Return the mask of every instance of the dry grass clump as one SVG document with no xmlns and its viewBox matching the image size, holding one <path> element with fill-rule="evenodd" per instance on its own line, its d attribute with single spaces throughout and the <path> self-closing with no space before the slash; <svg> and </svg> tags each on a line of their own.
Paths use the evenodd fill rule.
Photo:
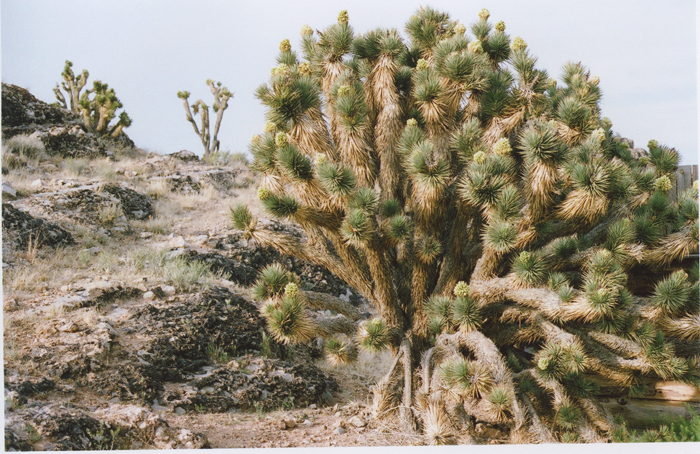
<svg viewBox="0 0 700 454">
<path fill-rule="evenodd" d="M 28 165 L 37 166 L 40 161 L 48 160 L 49 156 L 46 152 L 42 142 L 36 137 L 24 135 L 18 135 L 3 141 L 2 148 L 2 166 L 12 170 L 19 169 Z"/>
</svg>

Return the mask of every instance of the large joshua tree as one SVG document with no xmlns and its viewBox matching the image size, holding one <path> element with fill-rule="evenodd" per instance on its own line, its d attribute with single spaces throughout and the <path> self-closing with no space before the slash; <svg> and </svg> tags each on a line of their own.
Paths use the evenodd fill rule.
<svg viewBox="0 0 700 454">
<path fill-rule="evenodd" d="M 262 175 L 258 196 L 268 213 L 297 223 L 305 233 L 297 236 L 261 226 L 244 205 L 232 209 L 233 224 L 256 242 L 325 266 L 352 286 L 376 307 L 377 318 L 363 321 L 355 307 L 335 297 L 300 290 L 296 278 L 277 265 L 266 269 L 254 289 L 273 336 L 289 344 L 324 337 L 328 359 L 337 364 L 354 360 L 360 350 L 390 349 L 394 358 L 387 375 L 372 388 L 376 417 L 394 417 L 408 428 L 422 432 L 432 444 L 469 441 L 474 418 L 510 427 L 512 441 L 604 441 L 615 431 L 614 418 L 595 399 L 601 379 L 641 396 L 654 380 L 676 380 L 699 386 L 700 318 L 697 263 L 690 268 L 683 259 L 698 248 L 698 185 L 674 202 L 668 200 L 679 158 L 674 150 L 650 141 L 648 158 L 634 160 L 627 145 L 612 135 L 610 121 L 600 117 L 600 81 L 578 62 L 565 65 L 559 85 L 540 69 L 522 38 L 506 35 L 503 21 L 492 26 L 484 9 L 467 37 L 465 26 L 430 8 L 422 8 L 406 23 L 407 40 L 392 28 L 355 35 L 345 12 L 323 33 L 302 28 L 303 61 L 284 40 L 269 82 L 258 88 L 256 95 L 268 109 L 264 133 L 253 137 L 251 148 L 255 167 Z M 333 309 L 338 317 L 320 318 L 317 309 Z M 656 283 L 638 286 L 639 276 Z"/>
</svg>

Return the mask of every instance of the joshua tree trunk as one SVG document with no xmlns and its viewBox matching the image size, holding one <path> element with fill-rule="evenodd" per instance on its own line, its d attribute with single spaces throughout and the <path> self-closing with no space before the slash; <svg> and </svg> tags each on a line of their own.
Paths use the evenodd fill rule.
<svg viewBox="0 0 700 454">
<path fill-rule="evenodd" d="M 512 441 L 608 441 L 616 424 L 595 398 L 599 389 L 589 374 L 602 376 L 636 395 L 657 379 L 682 381 L 699 386 L 700 316 L 697 263 L 689 264 L 685 257 L 698 249 L 698 187 L 689 190 L 674 204 L 667 197 L 678 162 L 676 151 L 650 141 L 648 157 L 633 159 L 627 147 L 612 133 L 610 120 L 599 117 L 600 83 L 582 64 L 566 64 L 560 87 L 538 68 L 523 39 L 507 36 L 503 22 L 491 26 L 485 9 L 471 28 L 474 38 L 465 37 L 466 27 L 442 13 L 425 7 L 407 22 L 408 43 L 394 30 L 378 30 L 356 37 L 343 11 L 337 22 L 316 37 L 309 27 L 302 28 L 303 62 L 284 40 L 270 82 L 259 87 L 256 94 L 268 108 L 265 133 L 252 138 L 253 166 L 262 174 L 258 196 L 268 214 L 297 223 L 307 234 L 302 238 L 261 228 L 244 205 L 231 210 L 234 225 L 254 241 L 322 265 L 343 278 L 376 307 L 377 318 L 360 321 L 355 312 L 337 299 L 299 290 L 295 278 L 277 266 L 265 270 L 254 288 L 272 335 L 282 342 L 303 342 L 318 336 L 326 338 L 326 355 L 334 365 L 354 360 L 359 350 L 390 349 L 394 358 L 388 373 L 372 389 L 377 418 L 397 417 L 405 430 L 417 430 L 435 444 L 475 440 L 474 420 L 509 426 Z M 630 282 L 642 270 L 658 269 L 660 278 L 651 293 L 632 294 Z M 327 319 L 313 311 L 333 307 L 341 319 Z"/>
</svg>

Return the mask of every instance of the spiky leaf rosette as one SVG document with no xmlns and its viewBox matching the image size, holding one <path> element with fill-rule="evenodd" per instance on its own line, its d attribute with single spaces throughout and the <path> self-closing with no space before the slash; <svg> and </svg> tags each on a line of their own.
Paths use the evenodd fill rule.
<svg viewBox="0 0 700 454">
<path fill-rule="evenodd" d="M 444 384 L 452 391 L 459 395 L 467 397 L 481 397 L 487 394 L 491 388 L 493 380 L 486 366 L 478 362 L 459 359 L 445 361 L 440 367 L 440 376 Z"/>
<path fill-rule="evenodd" d="M 547 271 L 546 263 L 539 254 L 526 251 L 524 251 L 518 255 L 513 262 L 513 271 L 521 283 L 532 286 L 540 284 L 546 279 Z"/>
<path fill-rule="evenodd" d="M 486 397 L 489 403 L 489 410 L 498 420 L 504 420 L 508 416 L 510 407 L 512 403 L 512 397 L 508 389 L 502 386 L 494 386 Z"/>
<path fill-rule="evenodd" d="M 267 326 L 269 331 L 276 340 L 285 344 L 296 343 L 302 343 L 314 338 L 317 332 L 317 328 L 310 317 L 305 312 L 305 306 L 300 296 L 292 297 L 285 295 L 278 306 L 267 315 Z"/>
<path fill-rule="evenodd" d="M 651 299 L 652 304 L 658 308 L 666 315 L 676 315 L 684 311 L 689 300 L 691 291 L 691 287 L 688 282 L 688 276 L 684 271 L 679 270 L 661 282 L 657 284 Z"/>
<path fill-rule="evenodd" d="M 556 421 L 558 425 L 565 429 L 574 429 L 578 425 L 581 414 L 579 409 L 572 403 L 568 401 L 560 407 L 556 414 Z"/>
<path fill-rule="evenodd" d="M 335 366 L 347 364 L 354 362 L 357 358 L 357 349 L 351 343 L 347 343 L 337 338 L 331 338 L 326 342 L 325 347 L 326 357 L 329 363 Z"/>
<path fill-rule="evenodd" d="M 464 297 L 458 296 L 452 304 L 452 312 L 451 314 L 452 320 L 461 330 L 470 331 L 479 329 L 483 321 L 482 313 L 477 301 L 469 296 Z"/>
<path fill-rule="evenodd" d="M 237 204 L 236 206 L 230 209 L 230 215 L 233 226 L 237 229 L 247 231 L 251 229 L 255 226 L 255 220 L 252 215 L 250 211 L 246 206 L 241 204 Z"/>
<path fill-rule="evenodd" d="M 384 350 L 389 345 L 390 337 L 389 331 L 383 320 L 379 318 L 376 318 L 360 324 L 357 335 L 357 342 L 360 348 L 366 351 L 372 352 Z"/>
<path fill-rule="evenodd" d="M 253 287 L 252 292 L 254 297 L 263 300 L 282 296 L 285 292 L 286 286 L 291 283 L 297 284 L 297 277 L 283 267 L 278 263 L 274 263 L 265 267 L 260 274 L 260 278 L 256 282 Z"/>
</svg>

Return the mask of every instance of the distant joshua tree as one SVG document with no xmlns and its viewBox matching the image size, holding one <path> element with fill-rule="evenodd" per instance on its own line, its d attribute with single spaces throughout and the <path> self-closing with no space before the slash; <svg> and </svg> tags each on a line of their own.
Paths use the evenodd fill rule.
<svg viewBox="0 0 700 454">
<path fill-rule="evenodd" d="M 611 415 L 596 399 L 600 380 L 620 387 L 633 395 L 644 395 L 655 380 L 676 380 L 700 387 L 700 310 L 697 265 L 682 260 L 698 249 L 698 182 L 675 202 L 668 200 L 679 158 L 675 151 L 652 140 L 648 157 L 634 160 L 628 147 L 612 136 L 610 120 L 600 117 L 600 82 L 580 63 L 565 64 L 561 86 L 539 69 L 523 38 L 507 36 L 503 22 L 492 25 L 485 9 L 471 28 L 474 38 L 465 36 L 466 27 L 434 9 L 422 8 L 406 23 L 407 41 L 394 30 L 378 29 L 356 37 L 344 10 L 336 23 L 317 35 L 306 25 L 302 30 L 303 62 L 284 40 L 269 82 L 257 88 L 257 96 L 268 109 L 264 133 L 252 138 L 253 167 L 263 174 L 257 195 L 269 214 L 297 223 L 306 233 L 300 237 L 259 225 L 246 206 L 232 208 L 233 224 L 253 241 L 322 265 L 346 281 L 376 307 L 378 317 L 364 321 L 355 307 L 341 299 L 300 289 L 295 278 L 278 265 L 265 269 L 255 287 L 270 333 L 281 342 L 296 343 L 323 336 L 328 359 L 337 365 L 357 358 L 357 348 L 372 351 L 388 348 L 394 355 L 388 373 L 373 389 L 375 417 L 397 417 L 407 430 L 420 430 L 431 444 L 466 442 L 474 435 L 474 418 L 510 428 L 511 442 L 607 441 L 617 426 Z M 319 317 L 317 309 L 336 311 L 338 317 Z"/>
<path fill-rule="evenodd" d="M 94 81 L 92 89 L 87 89 L 81 94 L 82 89 L 86 86 L 89 75 L 88 70 L 83 70 L 80 75 L 76 77 L 72 69 L 73 63 L 67 60 L 62 75 L 64 80 L 60 86 L 57 84 L 54 90 L 58 105 L 75 113 L 81 115 L 83 122 L 89 131 L 99 136 L 108 135 L 112 137 L 118 137 L 123 130 L 131 125 L 131 120 L 126 112 L 121 113 L 116 124 L 110 125 L 116 114 L 116 110 L 123 106 L 115 94 L 114 90 L 108 87 L 108 85 L 98 80 Z M 68 94 L 69 103 L 68 103 L 60 87 Z"/>
<path fill-rule="evenodd" d="M 216 114 L 216 121 L 213 134 L 213 138 L 210 134 L 209 111 L 209 107 L 200 99 L 191 105 L 192 111 L 188 102 L 190 94 L 187 90 L 178 92 L 178 97 L 183 99 L 187 119 L 192 125 L 196 134 L 198 135 L 204 148 L 204 159 L 218 152 L 220 144 L 217 138 L 223 115 L 224 112 L 228 106 L 228 100 L 232 98 L 233 94 L 224 86 L 219 82 L 215 82 L 208 78 L 206 82 L 214 96 L 214 101 L 212 106 L 213 110 Z M 196 115 L 201 112 L 201 130 L 198 126 L 193 117 L 193 113 Z"/>
</svg>

